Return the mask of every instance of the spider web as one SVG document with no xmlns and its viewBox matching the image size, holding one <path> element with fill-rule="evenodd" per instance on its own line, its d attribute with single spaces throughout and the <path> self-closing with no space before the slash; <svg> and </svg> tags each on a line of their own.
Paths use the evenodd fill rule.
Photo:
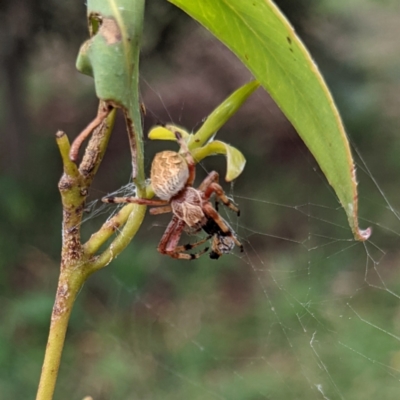
<svg viewBox="0 0 400 400">
<path fill-rule="evenodd" d="M 116 359 L 128 369 L 123 378 L 116 373 L 118 385 L 109 383 L 115 398 L 276 399 L 347 399 L 368 398 L 384 393 L 383 398 L 394 398 L 400 387 L 399 325 L 398 321 L 400 293 L 396 262 L 396 245 L 398 241 L 398 212 L 372 174 L 367 163 L 359 155 L 357 165 L 361 183 L 360 205 L 371 203 L 380 210 L 376 219 L 361 217 L 361 225 L 373 227 L 373 236 L 365 243 L 354 242 L 344 214 L 327 184 L 321 184 L 329 194 L 328 201 L 319 201 L 320 192 L 314 196 L 312 187 L 304 191 L 307 198 L 281 202 L 265 197 L 257 198 L 241 192 L 240 183 L 225 189 L 243 211 L 240 219 L 220 205 L 220 212 L 233 228 L 246 248 L 243 254 L 236 250 L 217 261 L 210 260 L 205 256 L 189 264 L 157 254 L 155 249 L 169 218 L 149 216 L 143 226 L 144 237 L 139 236 L 119 259 L 111 274 L 114 295 L 107 306 L 116 314 L 110 317 L 113 326 L 127 325 L 122 335 L 103 325 L 99 330 L 120 344 L 107 346 L 113 367 Z M 101 205 L 90 216 L 109 214 L 116 206 Z M 133 195 L 134 187 L 130 183 L 111 195 Z M 321 174 L 309 165 L 310 173 L 320 182 Z M 182 243 L 196 241 L 198 237 L 182 237 Z M 362 194 L 369 183 L 368 196 Z"/>
<path fill-rule="evenodd" d="M 398 398 L 400 387 L 400 281 L 398 271 L 399 212 L 389 185 L 372 166 L 373 152 L 358 150 L 353 142 L 359 182 L 360 223 L 362 228 L 373 227 L 373 234 L 366 243 L 356 242 L 352 237 L 344 211 L 310 155 L 293 139 L 304 170 L 298 175 L 293 172 L 293 164 L 274 178 L 274 161 L 264 167 L 271 175 L 248 184 L 253 158 L 248 156 L 248 168 L 234 186 L 224 185 L 225 190 L 243 211 L 239 218 L 221 205 L 220 212 L 233 228 L 244 245 L 243 254 L 237 249 L 215 261 L 204 255 L 198 260 L 189 262 L 170 259 L 157 253 L 156 247 L 169 220 L 167 216 L 148 216 L 142 228 L 131 244 L 103 274 L 110 294 L 103 303 L 102 319 L 88 322 L 87 334 L 95 344 L 96 363 L 91 364 L 92 374 L 84 378 L 75 389 L 79 395 L 90 386 L 94 398 L 133 399 L 330 399 Z M 94 203 L 87 220 L 112 214 L 118 206 Z M 210 164 L 207 159 L 198 169 L 197 183 L 201 181 L 202 171 L 223 170 L 224 164 Z M 133 195 L 134 187 L 130 184 L 110 194 L 114 196 Z M 169 106 L 164 96 L 152 89 L 168 113 Z M 198 237 L 184 236 L 181 243 L 197 241 Z M 187 107 L 182 101 L 182 116 Z M 91 288 L 93 297 L 101 297 Z M 258 94 L 258 101 L 267 101 Z"/>
</svg>

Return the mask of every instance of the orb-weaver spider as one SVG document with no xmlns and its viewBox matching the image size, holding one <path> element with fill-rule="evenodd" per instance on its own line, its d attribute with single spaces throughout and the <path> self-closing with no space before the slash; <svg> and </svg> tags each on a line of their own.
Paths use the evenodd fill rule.
<svg viewBox="0 0 400 400">
<path fill-rule="evenodd" d="M 209 198 L 214 194 L 219 201 L 239 215 L 239 209 L 226 195 L 219 183 L 219 174 L 215 171 L 210 172 L 197 189 L 192 186 L 195 179 L 195 162 L 187 146 L 180 133 L 174 132 L 182 153 L 171 151 L 164 151 L 156 154 L 152 163 L 150 176 L 153 189 L 159 200 L 147 199 L 132 197 L 104 197 L 102 202 L 113 203 L 134 203 L 156 207 L 149 210 L 152 215 L 172 212 L 173 216 L 160 241 L 157 250 L 162 254 L 166 254 L 174 258 L 191 260 L 198 258 L 208 250 L 207 248 L 193 255 L 185 252 L 200 245 L 212 238 L 212 247 L 209 258 L 217 259 L 223 254 L 230 252 L 236 244 L 243 252 L 243 247 L 237 238 L 235 233 L 212 205 Z M 193 244 L 179 245 L 179 241 L 183 231 L 198 232 L 201 228 L 210 236 Z"/>
</svg>

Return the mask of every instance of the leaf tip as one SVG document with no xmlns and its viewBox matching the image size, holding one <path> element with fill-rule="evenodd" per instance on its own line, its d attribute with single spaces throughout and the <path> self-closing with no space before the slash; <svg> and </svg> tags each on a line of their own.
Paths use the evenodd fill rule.
<svg viewBox="0 0 400 400">
<path fill-rule="evenodd" d="M 358 229 L 356 233 L 356 239 L 359 241 L 365 241 L 369 239 L 372 233 L 372 229 L 373 228 L 369 227 L 368 228 L 364 230 Z"/>
</svg>

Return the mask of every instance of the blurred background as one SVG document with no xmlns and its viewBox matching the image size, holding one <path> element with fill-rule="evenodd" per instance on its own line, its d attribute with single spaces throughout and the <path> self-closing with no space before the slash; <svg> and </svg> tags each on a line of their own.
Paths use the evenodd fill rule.
<svg viewBox="0 0 400 400">
<path fill-rule="evenodd" d="M 310 50 L 333 93 L 347 129 L 358 167 L 361 227 L 373 226 L 374 234 L 366 244 L 354 242 L 343 211 L 321 172 L 289 123 L 266 93 L 259 89 L 217 137 L 239 148 L 247 158 L 246 170 L 233 185 L 224 183 L 225 189 L 241 207 L 241 218 L 223 213 L 245 245 L 245 252 L 229 254 L 216 261 L 205 256 L 191 263 L 159 255 L 156 250 L 169 216 L 149 216 L 130 246 L 113 263 L 90 278 L 80 294 L 69 327 L 55 399 L 80 399 L 89 394 L 96 400 L 117 399 L 222 399 L 237 400 L 285 399 L 397 399 L 400 388 L 400 305 L 399 248 L 398 145 L 400 70 L 399 54 L 400 10 L 397 0 L 352 0 L 278 0 L 278 4 Z M 0 399 L 33 399 L 41 368 L 58 275 L 61 241 L 61 207 L 57 184 L 63 170 L 53 134 L 61 128 L 73 139 L 96 114 L 97 104 L 92 79 L 76 72 L 74 64 L 80 45 L 88 37 L 84 3 L 76 2 L 6 0 L 0 4 L 0 278 Z M 158 122 L 172 122 L 194 131 L 217 105 L 252 76 L 232 54 L 185 14 L 163 0 L 148 1 L 141 64 L 141 96 L 146 108 L 145 131 Z M 129 183 L 130 162 L 124 123 L 119 117 L 107 153 L 91 190 L 90 206 L 82 228 L 87 239 L 115 208 L 95 201 Z M 225 160 L 215 156 L 198 167 L 198 180 L 214 169 L 224 176 Z M 175 144 L 146 141 L 147 171 L 155 153 Z"/>
</svg>

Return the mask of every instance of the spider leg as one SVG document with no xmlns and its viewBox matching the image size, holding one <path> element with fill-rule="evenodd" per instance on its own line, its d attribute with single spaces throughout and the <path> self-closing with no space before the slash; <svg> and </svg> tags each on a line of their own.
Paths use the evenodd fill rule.
<svg viewBox="0 0 400 400">
<path fill-rule="evenodd" d="M 177 252 L 187 251 L 199 246 L 211 239 L 211 235 L 208 235 L 208 236 L 202 239 L 197 242 L 191 244 L 189 243 L 185 245 L 177 246 L 175 249 L 176 253 Z M 204 249 L 204 250 L 196 254 L 204 254 L 207 250 L 208 252 L 208 248 Z"/>
<path fill-rule="evenodd" d="M 167 206 L 161 206 L 153 208 L 152 208 L 149 210 L 150 214 L 155 215 L 157 215 L 172 212 L 172 209 L 170 205 L 165 205 Z"/>
<path fill-rule="evenodd" d="M 168 201 L 162 200 L 157 200 L 137 198 L 132 196 L 130 197 L 120 197 L 108 196 L 110 197 L 106 197 L 102 198 L 102 201 L 106 203 L 133 203 L 142 205 L 155 206 L 164 206 L 168 204 Z"/>
<path fill-rule="evenodd" d="M 214 208 L 212 207 L 211 203 L 207 202 L 203 205 L 203 209 L 206 215 L 210 218 L 217 224 L 221 231 L 220 235 L 231 237 L 235 244 L 239 247 L 241 252 L 243 251 L 243 246 L 239 240 L 237 239 L 235 235 L 227 224 Z"/>
<path fill-rule="evenodd" d="M 211 171 L 207 176 L 200 185 L 197 189 L 204 193 L 204 197 L 207 202 L 213 193 L 215 193 L 218 199 L 227 207 L 236 212 L 239 217 L 240 215 L 240 211 L 238 207 L 227 197 L 223 189 L 219 184 L 219 174 L 215 171 Z M 218 209 L 217 201 L 216 203 L 216 209 Z"/>
<path fill-rule="evenodd" d="M 161 254 L 166 254 L 173 258 L 191 260 L 199 258 L 203 254 L 209 249 L 207 248 L 198 253 L 192 254 L 186 253 L 182 251 L 187 250 L 189 245 L 183 246 L 177 246 L 185 226 L 185 222 L 181 220 L 174 215 L 172 219 L 167 227 L 161 239 L 157 249 Z M 190 246 L 190 248 L 194 247 L 202 243 L 196 243 Z"/>
<path fill-rule="evenodd" d="M 240 216 L 240 210 L 226 195 L 223 189 L 219 184 L 214 182 L 215 183 L 211 183 L 204 193 L 204 195 L 207 200 L 211 197 L 212 193 L 215 193 L 217 197 L 225 206 L 229 208 L 233 211 L 236 212 L 237 216 Z"/>
<path fill-rule="evenodd" d="M 180 220 L 174 215 L 168 225 L 163 235 L 160 240 L 157 250 L 162 254 L 167 254 L 171 247 L 176 247 L 181 235 L 184 228 L 184 223 Z"/>
</svg>

